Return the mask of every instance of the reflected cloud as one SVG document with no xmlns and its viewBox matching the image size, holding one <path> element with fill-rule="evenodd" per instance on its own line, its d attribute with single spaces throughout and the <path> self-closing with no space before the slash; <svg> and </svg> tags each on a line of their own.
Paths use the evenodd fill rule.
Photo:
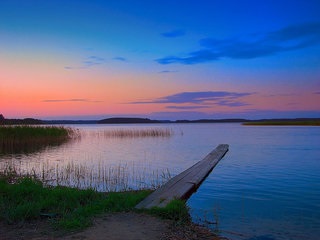
<svg viewBox="0 0 320 240">
<path fill-rule="evenodd" d="M 222 40 L 211 38 L 204 38 L 199 41 L 201 48 L 200 50 L 190 52 L 184 56 L 179 56 L 173 55 L 155 60 L 160 64 L 171 64 L 175 63 L 184 64 L 195 64 L 213 61 L 217 61 L 223 58 L 238 59 L 251 59 L 268 56 L 275 55 L 279 53 L 302 49 L 320 44 L 320 23 L 315 22 L 313 23 L 307 23 L 299 25 L 292 25 L 277 31 L 260 34 L 249 35 L 243 38 L 231 38 Z"/>
</svg>

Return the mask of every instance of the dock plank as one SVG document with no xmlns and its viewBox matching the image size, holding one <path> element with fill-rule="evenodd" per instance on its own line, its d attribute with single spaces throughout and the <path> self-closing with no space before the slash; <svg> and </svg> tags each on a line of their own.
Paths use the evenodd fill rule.
<svg viewBox="0 0 320 240">
<path fill-rule="evenodd" d="M 195 164 L 191 167 L 169 180 L 168 182 L 156 190 L 146 198 L 138 204 L 136 206 L 137 209 L 157 207 L 164 207 L 171 201 L 175 199 L 188 199 L 197 189 L 217 164 L 223 157 L 227 152 L 229 148 L 229 144 L 220 144 L 211 152 L 203 159 Z"/>
</svg>

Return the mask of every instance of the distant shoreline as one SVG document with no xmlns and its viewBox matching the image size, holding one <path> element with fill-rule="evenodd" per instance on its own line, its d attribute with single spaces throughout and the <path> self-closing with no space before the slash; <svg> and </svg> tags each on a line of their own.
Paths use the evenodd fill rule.
<svg viewBox="0 0 320 240">
<path fill-rule="evenodd" d="M 3 117 L 0 120 L 0 125 L 44 125 L 67 124 L 146 124 L 179 123 L 242 123 L 242 125 L 251 126 L 282 126 L 286 125 L 293 126 L 320 126 L 320 118 L 289 118 L 281 119 L 264 119 L 254 120 L 234 118 L 228 119 L 209 119 L 187 120 L 154 120 L 147 118 L 118 117 L 99 120 L 43 120 L 31 118 L 19 119 L 7 119 Z"/>
<path fill-rule="evenodd" d="M 278 119 L 280 120 L 273 119 L 269 119 L 271 120 L 263 120 L 246 122 L 242 123 L 242 125 L 249 126 L 320 126 L 320 119 L 308 119 L 298 120 L 290 119 L 284 120 Z"/>
</svg>

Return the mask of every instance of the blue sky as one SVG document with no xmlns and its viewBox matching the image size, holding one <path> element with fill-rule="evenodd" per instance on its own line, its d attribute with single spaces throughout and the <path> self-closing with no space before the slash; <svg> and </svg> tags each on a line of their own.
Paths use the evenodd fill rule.
<svg viewBox="0 0 320 240">
<path fill-rule="evenodd" d="M 0 84 L 0 112 L 7 117 L 72 118 L 98 118 L 114 116 L 136 116 L 166 119 L 228 118 L 303 117 L 320 117 L 320 1 L 305 1 L 200 1 L 102 1 L 97 0 L 63 1 L 32 1 L 0 0 L 0 69 L 2 73 Z"/>
</svg>

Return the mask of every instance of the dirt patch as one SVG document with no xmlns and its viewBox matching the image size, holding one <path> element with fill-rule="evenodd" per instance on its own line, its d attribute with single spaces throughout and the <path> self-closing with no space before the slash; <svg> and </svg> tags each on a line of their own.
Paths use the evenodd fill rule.
<svg viewBox="0 0 320 240">
<path fill-rule="evenodd" d="M 106 214 L 94 219 L 93 226 L 83 231 L 75 233 L 67 233 L 59 232 L 53 229 L 48 221 L 49 220 L 40 220 L 29 223 L 10 225 L 0 222 L 0 240 L 25 240 L 29 239 L 38 240 L 55 240 L 59 239 L 68 240 L 138 240 L 144 239 L 153 240 L 194 240 L 198 239 L 209 240 L 218 240 L 224 239 L 218 237 L 207 229 L 193 224 L 177 226 L 174 222 L 157 218 L 149 215 L 130 212 L 128 213 L 124 213 Z"/>
</svg>

